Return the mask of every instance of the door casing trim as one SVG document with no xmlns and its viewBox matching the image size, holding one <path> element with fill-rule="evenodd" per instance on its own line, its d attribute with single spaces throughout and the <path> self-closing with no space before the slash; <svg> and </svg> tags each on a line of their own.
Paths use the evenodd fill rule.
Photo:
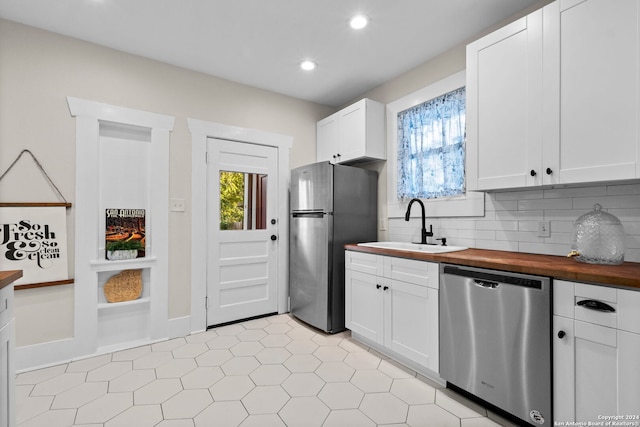
<svg viewBox="0 0 640 427">
<path fill-rule="evenodd" d="M 240 142 L 270 146 L 278 148 L 278 204 L 279 234 L 286 238 L 279 238 L 278 285 L 278 313 L 288 312 L 288 239 L 289 231 L 288 214 L 290 177 L 289 160 L 290 150 L 293 144 L 293 137 L 286 135 L 188 118 L 188 126 L 192 136 L 191 145 L 192 174 L 191 181 L 191 304 L 190 333 L 205 331 L 207 326 L 205 302 L 207 281 L 207 234 L 202 232 L 207 226 L 207 172 L 206 155 L 208 138 L 224 139 Z"/>
</svg>

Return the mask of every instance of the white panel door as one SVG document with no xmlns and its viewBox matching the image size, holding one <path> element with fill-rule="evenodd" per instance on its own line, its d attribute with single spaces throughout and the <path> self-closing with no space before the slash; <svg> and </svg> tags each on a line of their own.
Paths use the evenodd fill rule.
<svg viewBox="0 0 640 427">
<path fill-rule="evenodd" d="M 345 326 L 353 332 L 359 334 L 368 339 L 379 344 L 383 344 L 383 327 L 384 323 L 383 310 L 383 299 L 382 288 L 386 286 L 382 277 L 367 274 L 357 271 L 345 269 Z"/>
<path fill-rule="evenodd" d="M 273 147 L 210 138 L 207 142 L 208 174 L 208 208 L 207 322 L 209 326 L 266 314 L 277 312 L 278 254 L 278 213 L 277 187 L 278 183 L 277 148 Z"/>
<path fill-rule="evenodd" d="M 545 107 L 545 124 L 548 131 L 544 140 L 544 168 L 551 168 L 559 183 L 589 182 L 637 178 L 638 174 L 638 130 L 640 79 L 638 64 L 640 48 L 639 33 L 640 3 L 636 0 L 570 0 L 553 3 L 545 8 L 545 44 L 544 49 L 545 79 L 555 84 L 546 86 L 545 98 L 553 102 Z"/>
<path fill-rule="evenodd" d="M 438 291 L 427 287 L 391 279 L 389 288 L 385 290 L 385 328 L 384 338 L 386 347 L 390 348 L 399 354 L 436 372 L 439 370 L 438 339 Z"/>
<path fill-rule="evenodd" d="M 537 11 L 467 46 L 467 116 L 468 160 L 470 172 L 477 170 L 477 189 L 515 188 L 541 184 L 542 130 L 542 11 Z"/>
</svg>

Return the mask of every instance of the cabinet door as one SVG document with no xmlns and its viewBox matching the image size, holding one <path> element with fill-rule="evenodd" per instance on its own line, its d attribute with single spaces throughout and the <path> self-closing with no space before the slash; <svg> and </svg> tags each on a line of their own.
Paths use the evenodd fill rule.
<svg viewBox="0 0 640 427">
<path fill-rule="evenodd" d="M 15 351 L 14 336 L 14 320 L 10 320 L 4 327 L 0 328 L 0 427 L 11 427 L 15 426 L 15 362 L 14 355 Z"/>
<path fill-rule="evenodd" d="M 618 395 L 619 402 L 616 414 L 633 415 L 640 416 L 640 363 L 638 363 L 638 358 L 640 354 L 640 334 L 618 330 L 618 347 L 619 345 L 618 372 L 619 376 Z M 632 420 L 637 423 L 640 420 Z"/>
<path fill-rule="evenodd" d="M 575 351 L 574 320 L 571 318 L 554 315 L 553 320 L 553 403 L 554 421 L 560 423 L 575 420 L 575 362 L 574 357 Z"/>
<path fill-rule="evenodd" d="M 384 317 L 386 319 L 384 336 L 385 346 L 399 354 L 437 373 L 439 369 L 438 348 L 438 291 L 430 288 L 396 280 L 391 280 L 389 288 L 385 290 Z"/>
<path fill-rule="evenodd" d="M 478 178 L 476 190 L 522 187 L 541 184 L 542 132 L 542 11 L 539 10 L 467 46 L 467 132 L 468 173 L 476 173 Z"/>
<path fill-rule="evenodd" d="M 618 340 L 619 330 L 581 321 L 575 321 L 555 316 L 554 369 L 554 419 L 559 422 L 576 421 L 586 422 L 590 421 L 597 422 L 600 414 L 622 414 L 618 408 L 618 399 L 620 395 L 620 384 L 628 384 L 628 387 L 637 387 L 637 383 L 632 384 L 624 379 L 627 374 L 620 362 L 628 359 L 630 355 L 623 356 L 625 352 L 639 345 L 640 341 L 628 338 L 636 334 L 629 334 Z M 557 334 L 561 329 L 565 334 L 561 340 Z M 637 395 L 637 391 L 632 391 L 632 395 Z M 629 415 L 637 412 L 636 408 Z"/>
<path fill-rule="evenodd" d="M 638 36 L 639 2 L 635 0 L 569 0 L 554 3 L 545 7 L 545 42 L 544 47 L 545 77 L 550 83 L 545 85 L 545 98 L 551 102 L 545 109 L 545 142 L 543 167 L 552 169 L 560 183 L 571 183 L 629 179 L 638 177 L 638 119 L 640 112 L 638 105 L 639 83 L 638 78 L 639 40 Z"/>
<path fill-rule="evenodd" d="M 383 344 L 383 279 L 377 276 L 367 274 L 357 271 L 345 269 L 345 326 L 353 332 L 379 344 Z"/>
<path fill-rule="evenodd" d="M 366 112 L 366 100 L 364 99 L 338 112 L 338 149 L 337 154 L 339 163 L 366 156 L 366 121 L 367 117 Z"/>
<path fill-rule="evenodd" d="M 336 113 L 316 123 L 316 158 L 317 162 L 328 161 L 336 164 L 338 149 L 338 117 Z"/>
</svg>

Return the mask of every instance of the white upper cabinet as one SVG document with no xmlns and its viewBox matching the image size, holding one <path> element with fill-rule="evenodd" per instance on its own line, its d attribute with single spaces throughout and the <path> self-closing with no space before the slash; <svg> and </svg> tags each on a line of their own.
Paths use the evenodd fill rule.
<svg viewBox="0 0 640 427">
<path fill-rule="evenodd" d="M 332 163 L 354 163 L 367 160 L 384 160 L 386 156 L 385 133 L 385 110 L 384 105 L 369 99 L 363 99 L 339 111 L 317 123 L 317 162 L 328 161 Z"/>
<path fill-rule="evenodd" d="M 605 0 L 569 1 L 563 0 L 545 7 L 545 24 L 544 47 L 545 77 L 549 79 L 549 84 L 545 85 L 545 96 L 548 101 L 545 106 L 544 164 L 552 169 L 558 183 L 575 183 L 639 178 L 638 164 L 639 72 L 639 34 L 638 29 L 640 2 L 636 0 Z"/>
<path fill-rule="evenodd" d="M 542 11 L 537 11 L 467 46 L 467 134 L 468 174 L 478 173 L 477 187 L 470 190 L 484 190 L 541 184 L 540 178 L 542 139 Z"/>
<path fill-rule="evenodd" d="M 639 0 L 619 0 L 613 4 L 606 0 L 559 0 L 505 27 L 478 40 L 467 47 L 467 131 L 470 173 L 478 177 L 477 190 L 486 190 L 631 179 L 640 177 L 638 132 L 639 102 Z"/>
</svg>

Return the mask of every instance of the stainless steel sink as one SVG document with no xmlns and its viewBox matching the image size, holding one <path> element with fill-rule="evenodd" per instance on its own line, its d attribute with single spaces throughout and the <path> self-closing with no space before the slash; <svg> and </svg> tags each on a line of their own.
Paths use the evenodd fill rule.
<svg viewBox="0 0 640 427">
<path fill-rule="evenodd" d="M 455 246 L 427 245 L 423 244 L 416 244 L 408 242 L 370 242 L 366 243 L 359 243 L 358 246 L 372 247 L 376 248 L 391 249 L 416 252 L 419 253 L 430 253 L 432 254 L 445 253 L 465 250 L 469 247 Z"/>
</svg>

